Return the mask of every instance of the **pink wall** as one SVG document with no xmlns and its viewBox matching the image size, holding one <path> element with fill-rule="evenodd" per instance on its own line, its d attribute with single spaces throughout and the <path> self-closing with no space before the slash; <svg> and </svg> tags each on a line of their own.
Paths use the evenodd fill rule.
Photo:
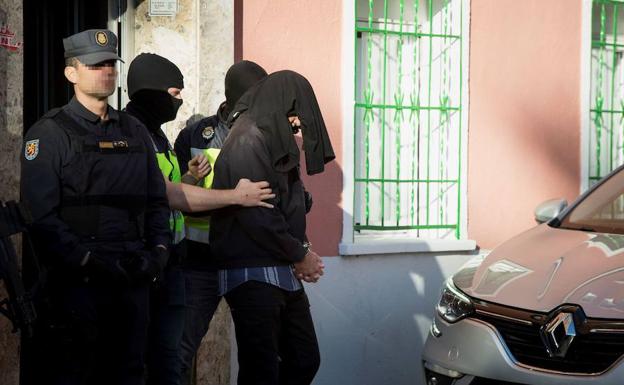
<svg viewBox="0 0 624 385">
<path fill-rule="evenodd" d="M 302 74 L 311 82 L 317 97 L 327 126 L 337 159 L 326 167 L 325 173 L 310 177 L 304 176 L 306 187 L 314 196 L 314 207 L 308 218 L 308 235 L 315 249 L 320 255 L 333 256 L 338 255 L 338 245 L 342 232 L 342 211 L 340 207 L 342 186 L 342 149 L 340 72 L 341 62 L 341 2 L 333 0 L 255 0 L 253 1 L 236 1 L 236 49 L 237 59 L 243 58 L 257 62 L 269 72 L 284 69 L 294 70 Z"/>
<path fill-rule="evenodd" d="M 470 43 L 468 169 L 468 238 L 476 240 L 482 248 L 491 248 L 521 231 L 534 225 L 533 212 L 535 206 L 546 199 L 561 197 L 571 200 L 578 195 L 580 176 L 580 88 L 581 2 L 568 0 L 471 0 Z M 301 73 L 309 79 L 315 89 L 337 156 L 324 174 L 306 178 L 306 186 L 314 194 L 315 206 L 308 219 L 310 240 L 322 255 L 336 255 L 342 229 L 342 211 L 340 207 L 342 186 L 340 61 L 341 57 L 341 2 L 330 0 L 257 0 L 244 2 L 236 0 L 236 57 L 257 61 L 270 72 L 282 69 L 292 69 Z"/>
<path fill-rule="evenodd" d="M 578 195 L 580 176 L 580 99 L 581 1 L 561 0 L 473 0 L 471 4 L 469 141 L 468 146 L 468 236 L 484 248 L 491 248 L 517 233 L 534 225 L 533 212 L 536 205 L 549 198 L 564 197 L 569 200 Z"/>
</svg>

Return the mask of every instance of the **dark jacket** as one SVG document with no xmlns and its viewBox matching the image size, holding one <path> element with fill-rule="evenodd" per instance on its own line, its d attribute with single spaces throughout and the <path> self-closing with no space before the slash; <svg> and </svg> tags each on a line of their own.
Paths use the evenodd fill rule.
<svg viewBox="0 0 624 385">
<path fill-rule="evenodd" d="M 158 168 L 153 148 L 146 129 L 138 120 L 108 107 L 109 120 L 104 122 L 74 99 L 62 109 L 48 113 L 27 132 L 22 163 L 21 192 L 23 201 L 30 205 L 34 221 L 31 231 L 35 244 L 42 249 L 45 262 L 63 266 L 77 266 L 88 251 L 108 253 L 119 253 L 169 243 L 169 212 L 164 181 Z M 126 153 L 105 155 L 106 150 L 94 151 L 88 149 L 103 143 L 120 143 L 126 140 L 130 147 Z M 133 219 L 140 220 L 143 212 L 145 244 L 140 240 L 126 240 L 126 236 L 133 225 Z M 77 137 L 70 128 L 61 126 L 54 120 L 61 115 L 65 116 L 85 132 L 83 144 L 71 139 Z M 77 218 L 81 224 L 69 223 L 64 214 L 68 208 L 73 210 L 74 223 Z M 96 237 L 81 234 L 89 224 L 97 229 Z M 128 126 L 123 126 L 124 120 Z"/>
<path fill-rule="evenodd" d="M 225 141 L 229 133 L 229 128 L 226 123 L 227 114 L 225 112 L 224 103 L 219 108 L 217 114 L 200 120 L 192 124 L 187 125 L 179 134 L 175 141 L 174 147 L 179 163 L 182 175 L 188 172 L 188 163 L 197 153 L 201 153 L 205 149 L 220 149 Z M 217 267 L 210 251 L 210 247 L 205 243 L 192 240 L 187 226 L 187 255 L 184 263 L 186 269 L 211 271 L 216 271 Z M 185 216 L 190 217 L 196 216 L 203 217 L 207 215 L 206 211 L 199 213 L 185 213 Z M 197 182 L 197 184 L 203 186 L 203 179 Z"/>
<path fill-rule="evenodd" d="M 225 112 L 224 103 L 219 108 L 217 114 L 200 120 L 185 127 L 178 135 L 175 141 L 174 148 L 179 161 L 182 174 L 188 172 L 188 162 L 192 159 L 194 150 L 199 150 L 211 148 L 221 148 L 229 133 L 229 128 L 226 123 L 227 115 L 224 116 Z M 212 126 L 212 136 L 204 137 L 204 130 Z"/>
<path fill-rule="evenodd" d="M 277 197 L 270 201 L 275 207 L 271 209 L 260 207 L 249 208 L 234 206 L 216 211 L 212 216 L 210 238 L 211 246 L 220 268 L 252 267 L 286 265 L 301 261 L 306 253 L 302 245 L 305 238 L 306 225 L 305 218 L 306 211 L 303 185 L 297 167 L 287 172 L 278 172 L 273 168 L 266 138 L 247 114 L 243 113 L 235 122 L 216 162 L 213 188 L 218 189 L 233 189 L 241 178 L 246 178 L 256 182 L 267 180 Z"/>
</svg>

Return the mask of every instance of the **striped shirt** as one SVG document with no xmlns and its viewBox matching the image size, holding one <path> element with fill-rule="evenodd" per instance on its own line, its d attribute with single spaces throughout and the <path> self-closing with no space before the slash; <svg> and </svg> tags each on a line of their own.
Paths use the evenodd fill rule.
<svg viewBox="0 0 624 385">
<path fill-rule="evenodd" d="M 259 267 L 219 270 L 219 295 L 223 296 L 240 285 L 248 281 L 257 281 L 273 285 L 287 291 L 297 291 L 303 288 L 301 281 L 296 278 L 293 272 L 293 265 L 288 266 L 281 266 Z"/>
</svg>

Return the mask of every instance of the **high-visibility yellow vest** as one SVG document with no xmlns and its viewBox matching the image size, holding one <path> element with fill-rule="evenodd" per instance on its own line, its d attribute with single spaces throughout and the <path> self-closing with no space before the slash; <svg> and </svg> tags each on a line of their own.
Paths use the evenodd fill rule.
<svg viewBox="0 0 624 385">
<path fill-rule="evenodd" d="M 209 244 L 210 217 L 192 217 L 188 216 L 185 218 L 186 232 L 186 238 L 198 242 Z M 211 167 L 211 171 L 204 178 L 201 186 L 208 189 L 211 189 L 213 184 L 215 163 L 221 150 L 217 148 L 209 148 L 205 149 L 191 148 L 191 156 L 193 157 L 202 154 L 206 157 Z"/>
<path fill-rule="evenodd" d="M 167 151 L 167 153 L 159 152 L 154 141 L 152 140 L 156 154 L 158 165 L 164 177 L 168 179 L 170 182 L 177 183 L 181 183 L 181 173 L 177 157 L 170 147 Z M 170 219 L 169 221 L 172 238 L 172 244 L 177 244 L 185 238 L 185 218 L 179 210 L 171 210 Z"/>
</svg>

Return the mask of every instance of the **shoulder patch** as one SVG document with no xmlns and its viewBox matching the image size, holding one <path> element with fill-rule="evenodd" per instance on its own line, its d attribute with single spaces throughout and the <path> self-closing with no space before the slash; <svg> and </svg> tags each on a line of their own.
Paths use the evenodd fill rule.
<svg viewBox="0 0 624 385">
<path fill-rule="evenodd" d="M 24 155 L 27 160 L 34 160 L 37 156 L 39 152 L 39 139 L 36 139 L 25 142 L 25 146 Z"/>
</svg>

